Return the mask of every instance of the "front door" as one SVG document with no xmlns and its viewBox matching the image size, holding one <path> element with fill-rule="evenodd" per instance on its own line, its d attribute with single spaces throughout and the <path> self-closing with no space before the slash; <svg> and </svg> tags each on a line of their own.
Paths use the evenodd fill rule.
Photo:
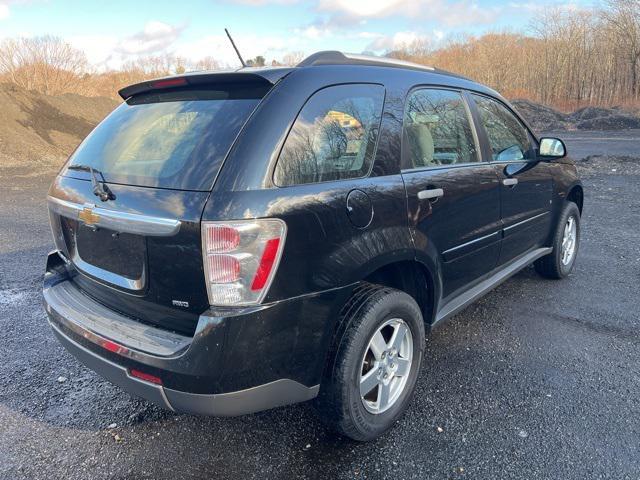
<svg viewBox="0 0 640 480">
<path fill-rule="evenodd" d="M 499 262 L 502 265 L 536 248 L 543 246 L 548 237 L 551 226 L 552 177 L 548 163 L 538 161 L 535 146 L 535 140 L 522 123 L 503 103 L 491 98 L 475 94 L 470 96 L 475 104 L 480 125 L 479 133 L 486 146 L 484 158 L 492 163 L 500 180 L 501 214 L 503 225 L 503 239 Z"/>
<path fill-rule="evenodd" d="M 416 247 L 437 260 L 440 268 L 443 300 L 453 297 L 496 266 L 499 254 L 501 233 L 499 185 L 495 170 L 490 163 L 482 161 L 469 110 L 461 93 L 453 90 L 426 88 L 415 90 L 410 94 L 405 108 L 403 148 L 403 174 L 408 197 L 409 223 Z"/>
</svg>

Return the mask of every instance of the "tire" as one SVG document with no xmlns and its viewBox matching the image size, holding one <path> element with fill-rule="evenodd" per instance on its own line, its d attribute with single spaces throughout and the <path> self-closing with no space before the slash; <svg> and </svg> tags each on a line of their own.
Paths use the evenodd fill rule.
<svg viewBox="0 0 640 480">
<path fill-rule="evenodd" d="M 380 436 L 392 427 L 407 409 L 413 394 L 423 355 L 425 340 L 425 329 L 421 311 L 415 300 L 404 292 L 376 285 L 366 284 L 358 289 L 344 308 L 330 354 L 330 360 L 325 372 L 316 406 L 322 420 L 337 432 L 357 441 L 370 441 Z M 360 383 L 366 371 L 368 386 L 373 382 L 377 385 L 363 398 L 360 392 Z M 374 349 L 370 344 L 375 334 L 376 340 L 385 340 L 383 351 L 379 342 L 374 342 Z M 392 339 L 405 338 L 393 345 Z M 380 398 L 380 388 L 384 388 L 385 394 Z"/>
<path fill-rule="evenodd" d="M 562 279 L 567 277 L 572 271 L 574 267 L 580 243 L 580 213 L 576 204 L 572 202 L 567 202 L 564 207 L 559 218 L 554 235 L 553 244 L 553 251 L 549 254 L 535 261 L 534 265 L 537 272 L 544 277 L 554 279 Z M 563 241 L 565 238 L 565 230 L 571 218 L 575 224 L 575 233 L 573 243 L 573 253 L 568 261 L 563 261 L 563 256 L 565 252 L 563 249 Z"/>
</svg>

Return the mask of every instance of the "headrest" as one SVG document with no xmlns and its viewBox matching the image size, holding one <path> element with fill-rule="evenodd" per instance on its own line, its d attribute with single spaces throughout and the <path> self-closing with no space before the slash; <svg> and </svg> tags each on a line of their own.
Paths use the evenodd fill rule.
<svg viewBox="0 0 640 480">
<path fill-rule="evenodd" d="M 437 123 L 439 122 L 439 116 L 434 114 L 427 114 L 420 112 L 410 112 L 410 116 L 412 123 L 419 124 L 424 124 L 422 125 Z"/>
</svg>

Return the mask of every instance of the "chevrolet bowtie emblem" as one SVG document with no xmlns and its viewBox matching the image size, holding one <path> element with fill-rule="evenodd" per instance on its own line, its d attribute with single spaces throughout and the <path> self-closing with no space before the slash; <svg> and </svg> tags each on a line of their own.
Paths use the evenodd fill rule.
<svg viewBox="0 0 640 480">
<path fill-rule="evenodd" d="M 78 218 L 85 223 L 84 224 L 89 226 L 94 225 L 100 220 L 100 215 L 93 213 L 92 209 L 88 207 L 84 207 L 79 213 Z"/>
</svg>

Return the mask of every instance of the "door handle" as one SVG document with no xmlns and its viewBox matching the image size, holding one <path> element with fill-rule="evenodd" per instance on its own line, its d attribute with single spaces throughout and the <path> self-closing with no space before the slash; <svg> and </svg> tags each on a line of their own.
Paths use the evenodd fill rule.
<svg viewBox="0 0 640 480">
<path fill-rule="evenodd" d="M 516 178 L 506 178 L 502 180 L 503 185 L 508 186 L 514 186 L 518 184 L 518 179 Z"/>
<path fill-rule="evenodd" d="M 418 199 L 422 200 L 429 199 L 429 200 L 436 199 L 443 196 L 445 191 L 441 188 L 435 188 L 433 189 L 429 189 L 423 190 L 418 192 Z"/>
</svg>

